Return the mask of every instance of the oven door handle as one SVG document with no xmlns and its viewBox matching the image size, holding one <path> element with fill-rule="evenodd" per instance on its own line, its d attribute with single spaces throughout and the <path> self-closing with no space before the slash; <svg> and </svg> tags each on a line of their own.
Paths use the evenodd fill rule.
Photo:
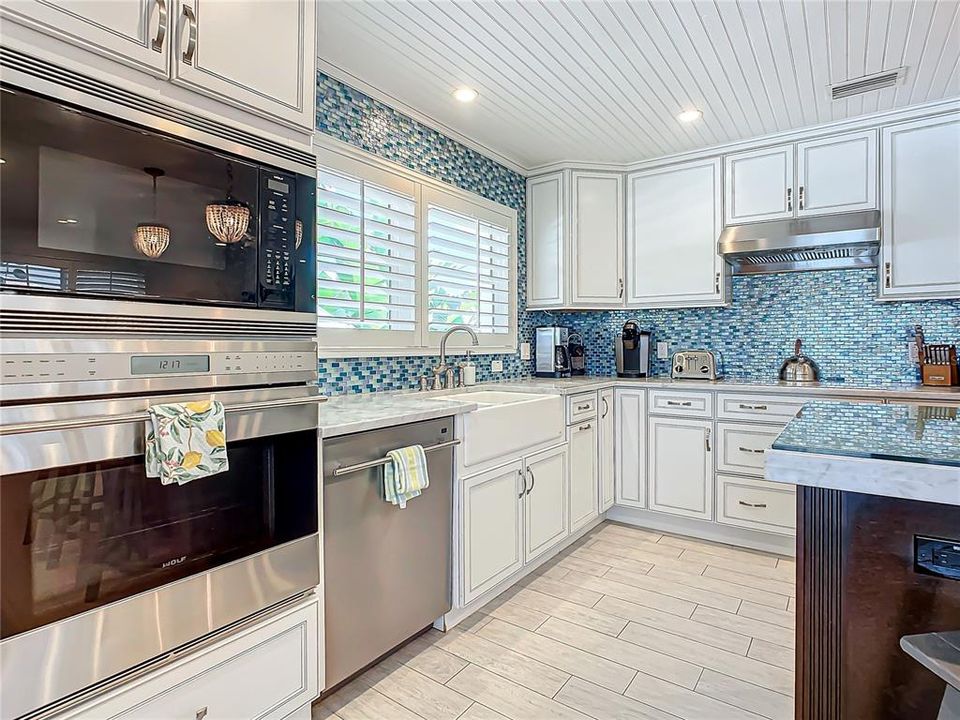
<svg viewBox="0 0 960 720">
<path fill-rule="evenodd" d="M 140 422 L 146 422 L 151 417 L 147 411 L 115 415 L 109 415 L 19 423 L 0 426 L 0 436 L 49 431 L 56 431 Z M 325 402 L 326 397 L 313 395 L 308 397 L 286 398 L 228 405 L 224 406 L 225 413 L 247 412 Z"/>
</svg>

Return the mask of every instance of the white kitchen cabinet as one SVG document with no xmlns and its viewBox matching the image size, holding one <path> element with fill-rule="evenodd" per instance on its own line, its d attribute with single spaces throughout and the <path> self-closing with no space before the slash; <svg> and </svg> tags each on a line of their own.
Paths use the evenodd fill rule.
<svg viewBox="0 0 960 720">
<path fill-rule="evenodd" d="M 617 389 L 615 393 L 616 457 L 615 504 L 641 508 L 646 507 L 646 396 L 644 390 L 624 389 Z"/>
<path fill-rule="evenodd" d="M 673 417 L 650 416 L 648 429 L 650 496 L 649 509 L 683 516 L 709 520 L 713 518 L 713 493 L 714 489 L 712 421 Z"/>
<path fill-rule="evenodd" d="M 565 295 L 564 188 L 563 172 L 557 172 L 548 175 L 527 179 L 526 259 L 527 263 L 527 307 L 559 307 L 565 302 Z"/>
<path fill-rule="evenodd" d="M 524 562 L 524 506 L 523 499 L 528 482 L 524 472 L 523 462 L 519 460 L 502 467 L 465 479 L 462 483 L 462 560 L 464 605 L 523 567 Z"/>
<path fill-rule="evenodd" d="M 525 460 L 526 489 L 523 503 L 524 509 L 525 540 L 524 553 L 525 562 L 530 562 L 565 538 L 568 533 L 567 511 L 568 451 L 566 445 L 529 456 Z"/>
<path fill-rule="evenodd" d="M 797 164 L 796 211 L 797 217 L 876 209 L 877 205 L 877 134 L 875 129 L 861 132 L 844 134 L 803 142 L 797 144 Z"/>
<path fill-rule="evenodd" d="M 622 305 L 624 293 L 623 260 L 624 240 L 623 225 L 624 221 L 622 175 L 618 173 L 584 172 L 574 171 L 571 176 L 572 188 L 572 237 L 571 242 L 572 306 L 602 307 L 606 306 L 617 307 Z"/>
<path fill-rule="evenodd" d="M 171 21 L 175 12 L 174 0 L 68 0 L 5 0 L 2 10 L 3 16 L 60 40 L 112 59 L 153 75 L 167 77 L 169 52 L 172 43 Z"/>
<path fill-rule="evenodd" d="M 794 216 L 794 144 L 778 146 L 728 155 L 725 159 L 725 224 L 730 225 L 760 221 L 790 218 Z"/>
<path fill-rule="evenodd" d="M 56 720 L 80 720 L 86 718 L 112 718 L 116 720 L 142 720 L 150 718 L 202 719 L 231 718 L 257 718 L 276 720 L 295 716 L 309 718 L 310 703 L 320 692 L 318 666 L 322 653 L 318 600 L 315 596 L 200 649 L 185 653 L 183 657 L 150 673 L 97 695 L 95 700 L 56 716 Z"/>
<path fill-rule="evenodd" d="M 701 306 L 724 304 L 727 300 L 728 277 L 725 264 L 717 251 L 717 241 L 722 229 L 721 166 L 718 158 L 633 173 L 627 179 L 627 307 Z"/>
<path fill-rule="evenodd" d="M 616 431 L 614 389 L 608 388 L 600 391 L 600 414 L 598 420 L 599 436 L 598 440 L 600 509 L 601 513 L 607 511 L 615 502 L 615 467 L 616 455 L 615 451 Z"/>
<path fill-rule="evenodd" d="M 562 171 L 527 179 L 527 309 L 578 309 L 622 307 L 624 294 L 624 239 L 623 178 L 622 173 Z"/>
<path fill-rule="evenodd" d="M 232 105 L 295 126 L 313 130 L 316 86 L 315 65 L 316 6 L 312 0 L 274 0 L 268 3 L 257 0 L 179 0 L 176 23 L 177 32 L 173 82 Z"/>
<path fill-rule="evenodd" d="M 592 419 L 571 426 L 569 430 L 569 523 L 570 531 L 574 532 L 596 518 L 599 512 L 598 426 L 598 420 Z"/>
<path fill-rule="evenodd" d="M 960 297 L 960 211 L 957 206 L 960 183 L 960 113 L 945 115 L 887 127 L 882 130 L 882 266 L 880 298 L 886 300 Z"/>
</svg>

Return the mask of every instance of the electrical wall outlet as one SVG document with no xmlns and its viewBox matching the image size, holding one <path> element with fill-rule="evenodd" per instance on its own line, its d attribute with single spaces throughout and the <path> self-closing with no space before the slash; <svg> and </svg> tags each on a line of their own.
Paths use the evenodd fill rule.
<svg viewBox="0 0 960 720">
<path fill-rule="evenodd" d="M 498 373 L 503 372 L 503 360 L 493 360 L 491 363 L 491 371 L 494 373 Z"/>
<path fill-rule="evenodd" d="M 657 355 L 658 359 L 662 360 L 669 359 L 669 348 L 668 343 L 664 341 L 656 342 L 657 350 Z"/>
<path fill-rule="evenodd" d="M 908 361 L 915 364 L 919 364 L 919 352 L 917 346 L 915 342 L 909 342 L 908 345 Z"/>
<path fill-rule="evenodd" d="M 531 346 L 529 342 L 521 342 L 519 348 L 520 360 L 531 360 Z"/>
</svg>

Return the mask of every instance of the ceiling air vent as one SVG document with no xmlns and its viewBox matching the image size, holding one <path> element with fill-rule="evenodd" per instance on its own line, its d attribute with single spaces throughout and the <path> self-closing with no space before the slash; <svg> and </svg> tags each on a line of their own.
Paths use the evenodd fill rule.
<svg viewBox="0 0 960 720">
<path fill-rule="evenodd" d="M 849 80 L 830 86 L 832 100 L 838 100 L 894 86 L 900 82 L 904 74 L 905 68 L 901 67 L 894 70 L 886 71 Z"/>
</svg>

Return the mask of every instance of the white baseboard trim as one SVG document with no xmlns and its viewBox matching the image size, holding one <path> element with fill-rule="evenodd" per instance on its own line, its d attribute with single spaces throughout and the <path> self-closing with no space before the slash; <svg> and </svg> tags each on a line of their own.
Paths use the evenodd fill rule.
<svg viewBox="0 0 960 720">
<path fill-rule="evenodd" d="M 742 547 L 794 557 L 796 552 L 795 537 L 762 532 L 744 528 L 738 528 L 709 521 L 678 517 L 654 511 L 615 505 L 606 514 L 606 519 L 630 525 Z"/>
<path fill-rule="evenodd" d="M 435 628 L 445 632 L 451 629 L 514 585 L 520 580 L 531 573 L 572 544 L 580 539 L 605 520 L 603 514 L 569 536 L 553 548 L 537 558 L 532 562 L 493 588 L 463 607 L 452 609 L 433 624 Z"/>
</svg>

